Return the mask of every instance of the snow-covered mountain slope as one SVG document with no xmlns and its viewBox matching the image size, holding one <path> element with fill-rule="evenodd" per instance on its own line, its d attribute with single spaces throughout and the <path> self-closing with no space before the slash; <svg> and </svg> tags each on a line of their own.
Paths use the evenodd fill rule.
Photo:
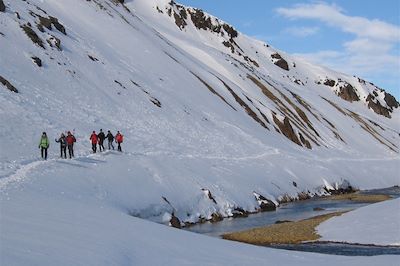
<svg viewBox="0 0 400 266">
<path fill-rule="evenodd" d="M 73 130 L 78 140 L 76 147 L 77 154 L 81 159 L 89 154 L 89 132 L 100 129 L 121 130 L 125 137 L 125 156 L 105 162 L 116 172 L 99 171 L 94 175 L 85 167 L 80 168 L 79 177 L 103 178 L 110 179 L 104 189 L 112 191 L 118 179 L 129 180 L 129 190 L 143 199 L 129 208 L 133 214 L 161 221 L 173 211 L 182 222 L 192 222 L 215 215 L 231 216 L 235 209 L 254 211 L 260 207 L 254 196 L 254 191 L 275 202 L 305 194 L 324 193 L 324 189 L 349 184 L 360 189 L 398 185 L 400 127 L 398 102 L 386 92 L 363 80 L 302 61 L 242 34 L 226 23 L 200 11 L 163 0 L 116 1 L 112 0 L 47 0 L 5 1 L 5 9 L 0 14 L 0 115 L 0 183 L 3 190 L 15 181 L 28 182 L 32 166 L 44 169 L 49 166 L 38 161 L 37 145 L 42 131 L 47 131 L 52 140 L 65 130 Z M 50 157 L 58 157 L 58 146 L 52 142 Z M 168 201 L 174 208 L 166 207 Z"/>
</svg>

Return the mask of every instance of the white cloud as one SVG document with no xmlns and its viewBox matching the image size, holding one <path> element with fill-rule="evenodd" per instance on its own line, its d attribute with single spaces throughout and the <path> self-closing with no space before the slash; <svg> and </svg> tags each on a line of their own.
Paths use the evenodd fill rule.
<svg viewBox="0 0 400 266">
<path fill-rule="evenodd" d="M 358 37 L 382 40 L 393 42 L 394 41 L 399 41 L 400 35 L 400 28 L 396 26 L 377 19 L 370 20 L 363 17 L 349 16 L 344 14 L 342 9 L 336 5 L 331 5 L 324 3 L 316 3 L 314 4 L 298 4 L 291 8 L 278 8 L 276 13 L 291 19 L 311 19 L 318 20 L 330 26 L 340 28 L 342 31 L 354 34 Z"/>
<path fill-rule="evenodd" d="M 388 55 L 377 55 L 365 56 L 362 54 L 351 54 L 346 51 L 342 52 L 327 50 L 324 50 L 313 53 L 298 53 L 293 55 L 299 57 L 311 62 L 329 67 L 348 74 L 356 74 L 360 76 L 367 76 L 374 72 L 375 74 L 379 73 L 394 76 L 399 70 L 399 60 L 396 56 Z"/>
<path fill-rule="evenodd" d="M 298 37 L 307 37 L 315 34 L 318 33 L 319 29 L 318 27 L 289 27 L 284 30 L 284 34 L 285 33 Z"/>
<path fill-rule="evenodd" d="M 364 77 L 373 76 L 380 74 L 397 80 L 400 73 L 400 62 L 398 54 L 395 50 L 400 42 L 400 27 L 377 19 L 368 19 L 363 17 L 351 16 L 347 15 L 343 9 L 336 5 L 332 4 L 331 5 L 321 2 L 311 4 L 299 4 L 289 8 L 279 8 L 275 10 L 278 14 L 293 20 L 306 19 L 311 20 L 315 20 L 328 26 L 336 28 L 343 32 L 352 34 L 354 39 L 342 43 L 342 47 L 337 51 L 327 50 L 317 51 L 313 53 L 301 54 L 296 55 L 310 61 L 333 68 L 346 73 L 359 75 Z"/>
<path fill-rule="evenodd" d="M 384 54 L 390 52 L 393 47 L 394 46 L 390 43 L 386 42 L 379 42 L 366 38 L 356 38 L 356 39 L 344 43 L 343 45 L 346 49 L 348 51 L 352 53 L 363 53 L 380 54 Z"/>
<path fill-rule="evenodd" d="M 327 50 L 322 50 L 317 52 L 309 53 L 297 53 L 293 54 L 294 56 L 316 64 L 322 65 L 344 72 L 346 72 L 342 67 L 345 56 L 344 53 L 338 52 L 339 51 Z"/>
</svg>

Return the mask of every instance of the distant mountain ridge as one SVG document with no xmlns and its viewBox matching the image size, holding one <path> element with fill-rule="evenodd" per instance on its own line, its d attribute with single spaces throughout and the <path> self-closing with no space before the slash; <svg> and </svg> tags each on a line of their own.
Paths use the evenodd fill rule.
<svg viewBox="0 0 400 266">
<path fill-rule="evenodd" d="M 255 67 L 259 67 L 257 61 L 250 58 L 245 53 L 238 45 L 235 41 L 239 34 L 232 26 L 219 20 L 219 19 L 205 13 L 201 9 L 193 8 L 189 8 L 171 1 L 164 7 L 168 16 L 175 18 L 175 24 L 183 31 L 188 24 L 189 19 L 198 30 L 203 30 L 213 32 L 223 37 L 226 36 L 222 44 L 228 48 L 230 48 L 232 53 L 243 57 L 244 61 L 251 62 Z M 383 115 L 390 118 L 390 114 L 395 109 L 399 107 L 399 103 L 394 96 L 371 83 L 357 77 L 359 83 L 365 86 L 370 86 L 368 95 L 361 98 L 362 92 L 359 92 L 355 86 L 340 78 L 321 77 L 314 81 L 318 84 L 322 84 L 333 88 L 334 92 L 343 99 L 349 101 L 362 101 L 371 109 L 378 114 Z M 289 71 L 289 64 L 278 52 L 271 54 L 271 58 L 274 64 L 278 66 L 284 70 Z M 291 80 L 299 85 L 305 85 L 303 81 L 298 79 Z M 295 68 L 296 64 L 295 60 L 291 59 L 291 67 Z M 157 4 L 156 9 L 161 13 L 165 13 Z"/>
</svg>

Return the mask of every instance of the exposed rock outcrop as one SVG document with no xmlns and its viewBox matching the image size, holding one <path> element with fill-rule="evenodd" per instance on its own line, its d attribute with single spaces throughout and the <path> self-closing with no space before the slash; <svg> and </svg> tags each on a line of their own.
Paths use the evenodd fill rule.
<svg viewBox="0 0 400 266">
<path fill-rule="evenodd" d="M 59 31 L 65 35 L 66 35 L 66 31 L 64 26 L 58 21 L 58 18 L 50 16 L 49 17 L 45 17 L 35 13 L 33 11 L 29 11 L 30 15 L 39 19 L 39 22 L 36 22 L 37 28 L 42 32 L 46 31 L 43 29 L 45 28 L 49 30 L 52 30 L 52 26 L 53 26 Z"/>
<path fill-rule="evenodd" d="M 336 83 L 336 81 L 332 79 L 326 78 L 324 82 L 322 83 L 325 85 L 330 87 L 334 87 Z"/>
<path fill-rule="evenodd" d="M 222 28 L 223 26 L 223 28 L 227 33 L 231 39 L 238 37 L 238 32 L 231 26 L 227 24 L 223 24 Z"/>
<path fill-rule="evenodd" d="M 177 14 L 175 11 L 174 14 L 175 22 L 177 26 L 181 29 L 185 28 L 186 24 L 187 26 L 186 20 L 185 20 L 187 15 L 185 10 L 183 10 L 179 13 L 181 14 Z M 182 16 L 185 15 L 185 17 Z"/>
<path fill-rule="evenodd" d="M 171 17 L 173 16 L 175 20 L 175 24 L 182 30 L 183 29 L 187 26 L 187 22 L 186 22 L 188 15 L 185 7 L 176 3 L 172 1 L 169 4 L 172 6 L 168 9 L 167 10 L 167 14 Z M 159 13 L 165 13 L 160 9 L 157 5 L 157 9 Z"/>
<path fill-rule="evenodd" d="M 0 0 L 0 12 L 5 12 L 6 7 L 5 6 L 3 2 L 3 0 Z"/>
<path fill-rule="evenodd" d="M 49 19 L 50 17 L 51 22 L 58 31 L 59 31 L 65 35 L 66 35 L 66 31 L 64 26 L 59 22 L 57 18 L 50 16 Z"/>
<path fill-rule="evenodd" d="M 248 115 L 255 121 L 265 128 L 268 129 L 267 125 L 263 122 L 251 108 L 234 92 L 232 88 L 227 85 L 223 80 L 218 77 L 217 77 L 223 84 L 228 90 L 232 95 L 238 104 L 242 106 L 245 110 Z"/>
<path fill-rule="evenodd" d="M 44 45 L 42 40 L 31 27 L 32 26 L 29 23 L 21 26 L 21 27 L 25 33 L 31 40 L 31 41 L 44 49 L 45 49 Z"/>
<path fill-rule="evenodd" d="M 244 209 L 239 207 L 235 207 L 233 211 L 232 212 L 232 216 L 233 218 L 244 217 L 248 217 L 249 213 L 249 212 L 244 210 Z"/>
<path fill-rule="evenodd" d="M 61 45 L 61 40 L 54 36 L 51 36 L 48 40 L 47 38 L 47 43 L 52 47 L 54 47 L 58 49 L 60 51 L 62 50 Z"/>
<path fill-rule="evenodd" d="M 235 51 L 235 48 L 233 44 L 231 42 L 227 41 L 223 41 L 223 45 L 228 48 L 230 48 L 232 53 L 236 52 Z"/>
<path fill-rule="evenodd" d="M 385 93 L 384 100 L 388 106 L 389 107 L 392 109 L 394 108 L 398 108 L 400 105 L 398 101 L 396 100 L 394 96 L 386 92 Z"/>
<path fill-rule="evenodd" d="M 299 79 L 293 78 L 295 79 L 292 79 L 293 82 L 299 85 L 305 86 L 304 82 Z"/>
<path fill-rule="evenodd" d="M 223 38 L 222 43 L 225 47 L 229 48 L 232 54 L 236 54 L 242 57 L 247 62 L 252 65 L 256 67 L 260 67 L 259 63 L 255 60 L 246 55 L 245 52 L 238 44 L 235 40 L 239 35 L 238 31 L 230 25 L 222 22 L 216 18 L 210 16 L 200 9 L 194 8 L 187 8 L 184 6 L 177 4 L 174 0 L 169 2 L 170 7 L 167 7 L 166 9 L 168 16 L 174 18 L 175 23 L 180 30 L 183 30 L 189 23 L 189 15 L 191 21 L 195 27 L 199 30 L 203 30 L 218 34 Z M 156 9 L 159 13 L 164 14 L 164 13 L 157 5 Z M 283 62 L 277 62 L 278 65 L 284 66 Z"/>
<path fill-rule="evenodd" d="M 226 99 L 222 96 L 206 82 L 196 74 L 192 72 L 189 72 L 193 75 L 202 83 L 205 85 L 210 92 L 217 96 L 224 102 L 234 110 L 237 111 L 230 103 L 226 101 Z"/>
<path fill-rule="evenodd" d="M 234 50 L 234 45 L 238 45 L 232 40 L 238 36 L 238 32 L 230 25 L 225 23 L 221 23 L 218 19 L 214 19 L 210 16 L 206 14 L 203 10 L 195 8 L 187 8 L 183 6 L 178 4 L 174 1 L 169 2 L 170 7 L 167 9 L 167 13 L 170 17 L 174 17 L 176 25 L 182 30 L 187 26 L 188 22 L 187 20 L 190 14 L 190 18 L 195 27 L 198 29 L 209 31 L 220 34 L 221 36 L 228 35 L 229 37 L 229 41 L 224 42 L 224 45 L 231 48 L 233 54 Z M 156 8 L 159 13 L 165 13 L 157 6 Z"/>
<path fill-rule="evenodd" d="M 171 220 L 170 218 L 169 224 L 170 226 L 176 228 L 181 229 L 182 227 L 180 220 L 174 215 L 174 213 L 171 214 Z"/>
<path fill-rule="evenodd" d="M 198 9 L 192 9 L 194 10 L 189 10 L 190 16 L 191 14 L 191 19 L 193 23 L 197 29 L 210 30 L 212 29 L 212 23 L 210 17 L 207 17 L 202 10 Z"/>
<path fill-rule="evenodd" d="M 289 66 L 286 60 L 281 57 L 283 56 L 279 55 L 281 54 L 275 53 L 271 55 L 271 57 L 273 60 L 274 64 L 287 71 L 289 70 Z"/>
<path fill-rule="evenodd" d="M 309 149 L 312 149 L 312 147 L 309 141 L 306 139 L 305 140 L 304 136 L 300 133 L 299 132 L 300 140 L 303 144 L 305 146 Z"/>
<path fill-rule="evenodd" d="M 324 187 L 325 191 L 332 195 L 346 194 L 355 192 L 357 191 L 347 180 L 343 180 L 341 184 L 329 185 Z"/>
<path fill-rule="evenodd" d="M 343 85 L 339 86 L 338 96 L 339 96 L 343 99 L 350 102 L 357 101 L 361 100 L 360 99 L 356 92 L 354 87 L 350 84 L 346 82 L 343 82 Z"/>
<path fill-rule="evenodd" d="M 34 56 L 30 58 L 32 59 L 32 60 L 38 67 L 42 67 L 42 60 L 38 57 Z"/>
<path fill-rule="evenodd" d="M 160 101 L 156 98 L 152 97 L 150 97 L 150 101 L 156 106 L 160 108 L 162 107 L 162 105 Z"/>
<path fill-rule="evenodd" d="M 0 83 L 4 85 L 7 89 L 13 92 L 18 93 L 18 90 L 7 80 L 1 76 L 0 77 Z"/>
<path fill-rule="evenodd" d="M 38 16 L 39 18 L 39 25 L 41 25 L 43 27 L 47 28 L 48 30 L 52 30 L 52 22 L 50 18 L 42 17 L 43 16 Z"/>
<path fill-rule="evenodd" d="M 381 103 L 371 94 L 369 94 L 366 100 L 367 104 L 368 102 L 368 107 L 370 108 L 376 113 L 380 115 L 382 115 L 386 117 L 391 118 L 390 112 L 392 111 L 381 105 Z"/>
<path fill-rule="evenodd" d="M 94 57 L 96 56 L 88 55 L 89 59 L 90 59 L 95 62 L 98 62 L 99 61 L 98 58 Z"/>
<path fill-rule="evenodd" d="M 260 209 L 260 211 L 264 212 L 265 211 L 275 211 L 277 207 L 275 203 L 272 201 L 266 198 L 260 194 L 256 192 L 253 192 L 253 194 L 255 197 L 259 205 Z"/>
<path fill-rule="evenodd" d="M 298 194 L 298 200 L 303 201 L 301 200 L 306 200 L 311 198 L 310 193 L 308 191 L 304 191 L 299 193 Z"/>
<path fill-rule="evenodd" d="M 284 118 L 283 123 L 274 115 L 273 118 L 275 123 L 279 128 L 282 133 L 289 139 L 300 146 L 302 146 L 291 124 L 290 123 L 289 118 L 287 117 Z"/>
<path fill-rule="evenodd" d="M 211 193 L 208 189 L 202 189 L 202 190 L 204 193 L 208 198 L 209 199 L 215 204 L 217 204 L 216 200 L 215 199 Z"/>
<path fill-rule="evenodd" d="M 224 219 L 222 215 L 218 213 L 212 213 L 210 221 L 211 223 L 215 223 L 223 220 Z"/>
<path fill-rule="evenodd" d="M 216 33 L 221 33 L 223 36 L 223 32 L 220 30 L 223 29 L 230 38 L 231 39 L 238 37 L 238 32 L 231 26 L 225 23 L 221 24 L 216 19 L 216 23 L 213 23 L 210 17 L 205 14 L 202 10 L 198 9 L 188 9 L 189 14 L 190 12 L 191 19 L 193 23 L 197 29 L 209 30 Z M 181 14 L 181 16 L 185 18 L 186 20 L 186 17 Z"/>
<path fill-rule="evenodd" d="M 244 57 L 245 61 L 250 62 L 256 67 L 260 67 L 260 65 L 254 60 L 247 56 L 243 56 L 243 59 Z"/>
</svg>

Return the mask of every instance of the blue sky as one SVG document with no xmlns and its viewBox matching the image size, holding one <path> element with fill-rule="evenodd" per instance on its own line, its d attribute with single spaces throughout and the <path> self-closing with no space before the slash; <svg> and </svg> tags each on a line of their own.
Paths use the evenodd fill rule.
<svg viewBox="0 0 400 266">
<path fill-rule="evenodd" d="M 211 14 L 216 16 L 231 24 L 240 31 L 248 35 L 264 41 L 283 51 L 303 57 L 309 60 L 332 68 L 336 70 L 361 77 L 392 93 L 398 100 L 400 96 L 400 0 L 384 0 L 380 1 L 364 0 L 306 1 L 290 0 L 283 1 L 271 0 L 253 0 L 243 1 L 221 0 L 177 0 L 183 4 L 200 8 Z"/>
</svg>

